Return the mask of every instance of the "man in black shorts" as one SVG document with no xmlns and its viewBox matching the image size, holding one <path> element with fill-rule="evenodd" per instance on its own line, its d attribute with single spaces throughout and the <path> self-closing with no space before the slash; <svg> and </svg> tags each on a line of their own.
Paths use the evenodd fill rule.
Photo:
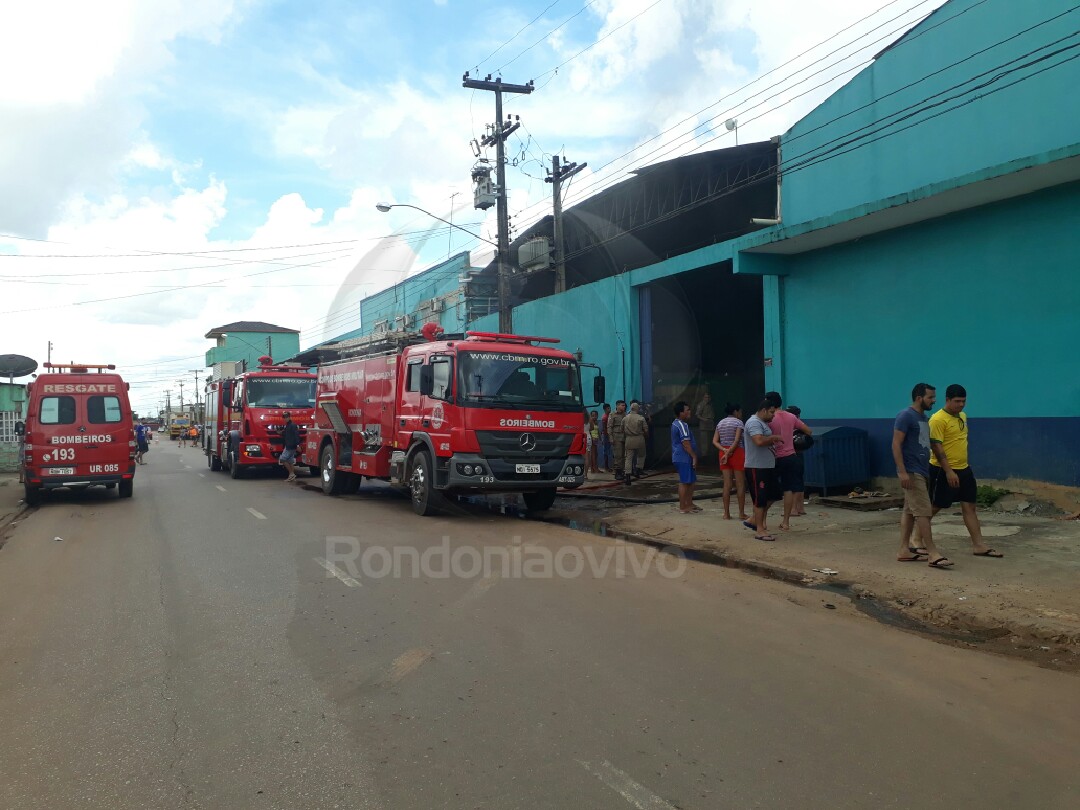
<svg viewBox="0 0 1080 810">
<path fill-rule="evenodd" d="M 968 462 L 968 421 L 964 408 L 966 404 L 966 391 L 962 385 L 952 384 L 946 390 L 946 399 L 943 409 L 932 416 L 929 421 L 931 449 L 932 453 L 929 483 L 933 514 L 951 507 L 956 501 L 960 503 L 964 522 L 970 536 L 975 556 L 1001 558 L 1002 553 L 985 545 L 976 511 L 977 482 Z"/>
</svg>

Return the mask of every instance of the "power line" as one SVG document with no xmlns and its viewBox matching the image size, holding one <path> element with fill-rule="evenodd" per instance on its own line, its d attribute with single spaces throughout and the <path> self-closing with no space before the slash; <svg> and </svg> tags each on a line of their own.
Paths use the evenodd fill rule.
<svg viewBox="0 0 1080 810">
<path fill-rule="evenodd" d="M 776 177 L 794 173 L 821 164 L 862 147 L 915 127 L 1027 80 L 1042 73 L 1080 58 L 1079 53 L 1059 62 L 1045 67 L 1035 72 L 989 91 L 966 99 L 955 105 L 901 128 L 888 132 L 869 133 L 841 144 L 842 152 L 839 146 L 827 153 L 787 167 L 779 166 L 761 171 L 741 182 L 728 187 L 721 191 L 684 205 L 662 215 L 627 229 L 612 237 L 586 246 L 567 255 L 567 261 L 642 228 L 659 223 L 691 209 Z M 1080 43 L 1045 55 L 1029 63 L 1008 70 L 965 92 L 914 111 L 900 119 L 887 125 L 892 126 L 950 101 L 954 101 L 977 90 L 992 86 L 1003 77 L 1040 63 L 1076 48 L 1080 48 Z M 987 74 L 983 73 L 965 80 L 958 87 Z M 1019 58 L 1025 58 L 1048 46 L 1043 46 Z M 1013 59 L 991 70 L 996 70 L 1017 60 Z M 867 135 L 877 135 L 871 138 Z"/>
<path fill-rule="evenodd" d="M 494 70 L 495 75 L 500 74 L 502 70 L 515 62 L 538 45 L 545 41 L 561 29 L 571 21 L 583 13 L 597 1 L 595 0 L 588 0 L 581 9 L 569 17 L 553 29 L 519 53 L 514 58 Z"/>
<path fill-rule="evenodd" d="M 595 194 L 620 182 L 630 174 L 630 167 L 639 164 L 672 144 L 678 145 L 703 126 L 729 114 L 735 107 L 730 108 L 692 127 L 689 131 L 667 141 L 646 153 L 637 155 L 613 178 L 600 178 L 599 173 L 620 160 L 636 153 L 645 145 L 673 131 L 723 102 L 794 62 L 899 1 L 892 0 L 875 11 L 835 33 L 798 55 L 750 81 L 623 153 L 598 166 L 591 179 L 579 193 L 591 192 Z M 743 103 L 771 89 L 779 87 L 801 73 L 823 62 L 840 51 L 865 39 L 879 29 L 909 14 L 916 9 L 933 0 L 921 0 L 897 15 L 888 19 L 808 64 L 779 79 L 743 100 Z M 818 73 L 853 57 L 859 51 L 869 47 L 905 28 L 910 29 L 912 22 L 905 23 L 819 70 Z M 536 202 L 516 212 L 518 217 L 545 203 Z M 971 6 L 942 22 L 951 21 L 975 7 Z M 988 0 L 979 0 L 975 5 L 980 5 Z"/>
<path fill-rule="evenodd" d="M 500 45 L 486 57 L 474 65 L 474 70 L 479 72 L 479 67 L 487 62 L 504 48 L 512 42 L 522 33 L 542 18 L 545 14 L 562 0 L 554 0 L 554 2 L 550 3 L 543 11 L 532 20 L 520 29 L 511 37 Z"/>
</svg>

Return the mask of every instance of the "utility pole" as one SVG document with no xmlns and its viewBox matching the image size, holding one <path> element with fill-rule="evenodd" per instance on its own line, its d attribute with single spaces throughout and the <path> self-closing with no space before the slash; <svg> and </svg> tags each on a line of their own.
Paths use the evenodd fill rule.
<svg viewBox="0 0 1080 810">
<path fill-rule="evenodd" d="M 270 335 L 267 335 L 266 339 L 267 355 L 273 358 L 272 351 L 272 339 Z"/>
<path fill-rule="evenodd" d="M 184 411 L 183 390 L 184 384 L 183 379 L 176 381 L 179 385 L 180 389 L 180 412 L 183 413 Z"/>
<path fill-rule="evenodd" d="M 496 166 L 498 236 L 497 245 L 499 328 L 500 333 L 513 333 L 512 312 L 509 297 L 509 273 L 510 263 L 508 202 L 505 175 L 505 139 L 521 124 L 504 122 L 502 93 L 531 94 L 535 88 L 532 80 L 524 85 L 504 84 L 500 77 L 493 80 L 489 73 L 484 80 L 470 79 L 467 71 L 463 77 L 463 87 L 494 92 L 496 104 L 496 122 L 492 132 L 480 141 L 483 146 L 496 146 L 497 153 Z"/>
<path fill-rule="evenodd" d="M 553 155 L 552 160 L 552 168 L 550 176 L 544 179 L 553 186 L 553 213 L 555 265 L 555 293 L 566 291 L 565 245 L 563 228 L 562 195 L 562 181 L 570 178 L 586 168 L 587 164 L 568 163 L 563 166 L 559 155 Z"/>
<path fill-rule="evenodd" d="M 193 420 L 201 424 L 205 420 L 199 416 L 199 376 L 201 369 L 187 370 L 194 375 L 194 397 L 195 401 L 194 406 Z"/>
<path fill-rule="evenodd" d="M 166 422 L 168 422 L 171 417 L 171 391 L 167 390 L 163 392 L 165 396 Z"/>
</svg>

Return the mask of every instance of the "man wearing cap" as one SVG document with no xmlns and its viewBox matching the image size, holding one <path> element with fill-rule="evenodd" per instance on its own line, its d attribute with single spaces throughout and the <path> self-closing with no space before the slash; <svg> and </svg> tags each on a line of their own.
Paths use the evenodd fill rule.
<svg viewBox="0 0 1080 810">
<path fill-rule="evenodd" d="M 282 414 L 286 422 L 283 431 L 284 449 L 279 457 L 279 463 L 287 469 L 288 473 L 287 482 L 294 481 L 296 477 L 293 461 L 294 462 L 299 444 L 299 427 L 292 421 L 289 411 Z"/>
</svg>

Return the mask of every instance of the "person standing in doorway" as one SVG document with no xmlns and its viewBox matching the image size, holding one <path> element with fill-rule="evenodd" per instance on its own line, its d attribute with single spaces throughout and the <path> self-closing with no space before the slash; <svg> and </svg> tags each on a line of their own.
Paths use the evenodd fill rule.
<svg viewBox="0 0 1080 810">
<path fill-rule="evenodd" d="M 971 540 L 975 556 L 1002 558 L 1004 554 L 985 545 L 976 509 L 977 481 L 968 461 L 968 420 L 965 411 L 967 393 L 965 388 L 957 383 L 947 386 L 944 408 L 929 418 L 930 444 L 932 452 L 929 478 L 932 515 L 936 515 L 941 509 L 949 508 L 956 502 L 960 502 L 963 519 Z"/>
<path fill-rule="evenodd" d="M 936 402 L 936 389 L 927 383 L 917 383 L 912 390 L 912 404 L 896 416 L 893 430 L 892 451 L 904 497 L 904 505 L 900 526 L 900 544 L 897 560 L 903 562 L 927 561 L 930 567 L 945 569 L 954 564 L 939 552 L 932 538 L 931 525 L 932 510 L 928 488 L 930 449 L 930 431 L 926 414 Z M 917 524 L 923 546 L 910 547 L 912 532 Z"/>
<path fill-rule="evenodd" d="M 624 460 L 625 454 L 623 421 L 626 415 L 626 404 L 624 400 L 617 400 L 615 413 L 611 414 L 608 421 L 608 434 L 612 444 L 614 463 L 615 480 L 622 480 L 624 476 Z"/>
<path fill-rule="evenodd" d="M 707 457 L 707 448 L 711 442 L 716 423 L 715 412 L 710 393 L 706 391 L 694 410 L 694 415 L 697 420 L 696 430 L 698 439 L 697 444 L 702 458 Z"/>
<path fill-rule="evenodd" d="M 288 475 L 285 481 L 290 482 L 296 480 L 294 464 L 299 443 L 299 427 L 292 421 L 290 412 L 284 412 L 285 423 L 283 431 L 284 449 L 279 457 L 278 463 L 286 468 Z"/>
<path fill-rule="evenodd" d="M 740 519 L 745 521 L 749 518 L 745 511 L 746 497 L 745 468 L 745 450 L 743 446 L 744 424 L 742 420 L 742 412 L 739 404 L 728 404 L 725 409 L 725 418 L 718 423 L 714 432 L 712 442 L 719 452 L 719 465 L 723 478 L 723 497 L 724 519 L 731 519 L 730 504 L 733 481 L 737 492 L 737 499 Z"/>
<path fill-rule="evenodd" d="M 773 434 L 770 424 L 776 414 L 776 407 L 770 399 L 762 399 L 754 415 L 747 420 L 745 426 L 745 471 L 754 507 L 753 521 L 744 521 L 744 525 L 755 531 L 755 539 L 766 541 L 775 541 L 775 537 L 767 532 L 767 516 L 770 505 L 781 497 L 776 477 L 774 447 L 783 439 Z"/>
<path fill-rule="evenodd" d="M 774 450 L 778 483 L 783 494 L 783 515 L 779 528 L 785 531 L 790 530 L 790 518 L 795 510 L 796 493 L 799 493 L 799 504 L 802 504 L 802 493 L 804 489 L 802 464 L 796 453 L 793 442 L 794 433 L 798 431 L 811 435 L 812 430 L 795 415 L 782 409 L 782 398 L 778 392 L 768 392 L 765 398 L 775 406 L 776 410 L 770 425 L 772 433 L 781 438 L 774 446 Z"/>
<path fill-rule="evenodd" d="M 600 422 L 601 443 L 600 452 L 600 468 L 605 472 L 612 472 L 612 446 L 610 437 L 607 430 L 609 418 L 611 413 L 611 406 L 607 403 L 603 403 L 603 412 Z"/>
<path fill-rule="evenodd" d="M 671 438 L 672 460 L 678 476 L 679 511 L 684 514 L 701 513 L 703 509 L 693 503 L 693 493 L 696 480 L 696 469 L 698 461 L 698 455 L 692 431 L 688 423 L 691 417 L 691 406 L 683 400 L 675 404 L 674 409 L 676 418 L 671 425 Z"/>
<path fill-rule="evenodd" d="M 623 420 L 625 457 L 623 466 L 626 486 L 630 486 L 638 468 L 639 458 L 643 466 L 646 449 L 646 439 L 648 432 L 648 427 L 645 419 L 640 412 L 641 406 L 639 402 L 633 401 L 630 411 Z"/>
</svg>

